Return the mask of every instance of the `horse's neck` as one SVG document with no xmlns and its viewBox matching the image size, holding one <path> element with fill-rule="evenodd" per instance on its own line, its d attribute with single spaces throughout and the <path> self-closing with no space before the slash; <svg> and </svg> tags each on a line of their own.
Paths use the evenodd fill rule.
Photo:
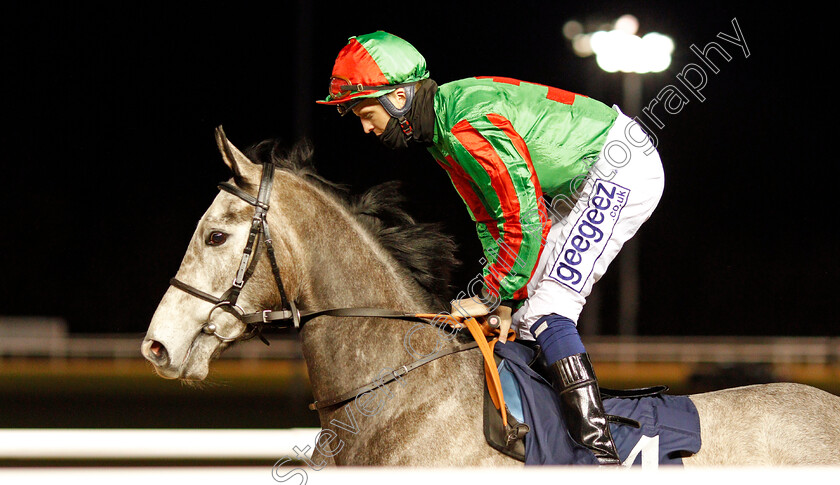
<svg viewBox="0 0 840 485">
<path fill-rule="evenodd" d="M 281 214 L 293 214 L 297 222 L 292 229 L 294 235 L 287 243 L 295 261 L 295 271 L 300 279 L 297 286 L 301 310 L 318 310 L 330 308 L 363 307 L 385 308 L 409 312 L 431 312 L 430 299 L 411 278 L 342 205 L 333 198 L 315 189 L 316 193 L 307 196 L 289 197 Z M 316 399 L 327 399 L 374 380 L 384 368 L 394 369 L 413 360 L 404 346 L 404 337 L 413 324 L 412 322 L 366 318 L 343 318 L 320 317 L 307 324 L 301 336 L 311 382 Z"/>
<path fill-rule="evenodd" d="M 396 261 L 340 202 L 322 190 L 297 179 L 297 190 L 305 192 L 281 201 L 286 207 L 279 213 L 289 215 L 280 224 L 292 230 L 293 236 L 286 243 L 290 245 L 299 290 L 298 299 L 303 309 L 318 309 L 344 307 L 385 307 L 409 311 L 426 309 L 429 297 Z"/>
</svg>

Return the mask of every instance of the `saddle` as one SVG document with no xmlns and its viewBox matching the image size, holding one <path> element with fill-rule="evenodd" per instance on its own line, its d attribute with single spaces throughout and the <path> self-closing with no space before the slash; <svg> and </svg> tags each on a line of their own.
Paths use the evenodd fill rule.
<svg viewBox="0 0 840 485">
<path fill-rule="evenodd" d="M 492 397 L 489 377 L 485 383 L 485 388 L 483 408 L 483 424 L 485 439 L 491 447 L 504 454 L 525 463 L 526 457 L 525 437 L 531 430 L 529 424 L 519 421 L 522 417 L 521 406 L 516 396 L 509 396 L 509 402 L 514 411 L 505 403 L 503 392 L 499 402 L 504 403 L 504 420 L 501 409 L 496 407 L 496 401 Z M 669 387 L 662 385 L 652 387 L 621 390 L 599 387 L 602 399 L 614 398 L 634 399 L 659 396 L 667 391 Z M 549 383 L 548 370 L 540 348 L 536 343 L 519 342 L 524 345 L 533 347 L 535 354 L 528 366 Z M 642 426 L 638 421 L 621 416 L 606 415 L 609 422 L 623 425 L 638 429 Z M 498 355 L 494 354 L 494 360 L 497 371 L 502 367 L 503 359 Z M 496 372 L 499 376 L 501 389 L 516 390 L 510 388 L 504 380 L 501 373 Z"/>
</svg>

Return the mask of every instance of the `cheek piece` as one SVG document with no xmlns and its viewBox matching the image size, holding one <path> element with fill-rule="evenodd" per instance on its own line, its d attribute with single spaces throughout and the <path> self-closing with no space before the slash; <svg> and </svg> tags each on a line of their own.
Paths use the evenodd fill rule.
<svg viewBox="0 0 840 485">
<path fill-rule="evenodd" d="M 413 84 L 404 87 L 406 97 L 406 101 L 402 109 L 398 109 L 386 95 L 377 98 L 380 103 L 383 107 L 391 116 L 397 120 L 402 131 L 408 140 L 411 138 L 414 132 L 411 124 L 405 116 L 410 111 L 414 97 L 415 92 L 415 88 Z"/>
</svg>

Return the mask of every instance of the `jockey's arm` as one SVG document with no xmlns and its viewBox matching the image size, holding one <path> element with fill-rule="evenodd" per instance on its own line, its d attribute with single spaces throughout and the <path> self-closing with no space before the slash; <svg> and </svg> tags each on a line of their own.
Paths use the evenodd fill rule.
<svg viewBox="0 0 840 485">
<path fill-rule="evenodd" d="M 499 115 L 490 114 L 477 119 L 464 120 L 454 125 L 450 133 L 454 156 L 466 183 L 461 183 L 472 191 L 466 189 L 453 180 L 476 222 L 477 231 L 485 253 L 483 274 L 485 298 L 474 297 L 453 305 L 453 314 L 457 311 L 475 316 L 485 315 L 496 310 L 501 301 L 527 298 L 526 286 L 537 263 L 550 223 L 545 214 L 541 189 L 529 157 L 524 141 L 507 120 Z M 502 308 L 500 312 L 509 314 L 511 310 Z"/>
</svg>

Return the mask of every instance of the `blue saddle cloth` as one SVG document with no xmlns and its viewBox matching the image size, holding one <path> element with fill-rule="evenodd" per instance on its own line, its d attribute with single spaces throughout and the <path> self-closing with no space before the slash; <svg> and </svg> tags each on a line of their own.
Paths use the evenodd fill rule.
<svg viewBox="0 0 840 485">
<path fill-rule="evenodd" d="M 546 380 L 528 366 L 536 353 L 533 349 L 515 342 L 495 345 L 495 353 L 503 359 L 500 365 L 500 372 L 505 400 L 512 414 L 520 421 L 529 424 L 530 430 L 525 437 L 525 465 L 553 465 L 598 464 L 591 451 L 577 444 L 570 438 L 561 415 L 559 398 Z M 682 465 L 681 455 L 699 452 L 701 444 L 699 416 L 695 406 L 687 396 L 660 395 L 655 397 L 633 398 L 609 398 L 604 400 L 605 413 L 637 420 L 641 425 L 640 429 L 611 423 L 611 431 L 622 462 L 626 464 L 628 460 L 635 465 L 645 464 Z M 653 460 L 653 455 L 658 455 L 658 462 Z"/>
</svg>

